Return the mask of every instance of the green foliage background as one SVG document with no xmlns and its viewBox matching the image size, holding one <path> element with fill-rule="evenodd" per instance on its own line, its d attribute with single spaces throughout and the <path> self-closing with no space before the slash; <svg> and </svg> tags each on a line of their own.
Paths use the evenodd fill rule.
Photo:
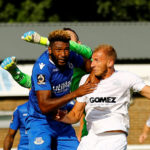
<svg viewBox="0 0 150 150">
<path fill-rule="evenodd" d="M 91 21 L 149 21 L 150 19 L 150 0 L 92 0 L 88 1 L 82 0 L 19 0 L 21 1 L 15 0 L 0 0 L 0 22 L 10 22 L 8 23 L 15 22 L 55 22 L 68 21 L 72 22 Z"/>
</svg>

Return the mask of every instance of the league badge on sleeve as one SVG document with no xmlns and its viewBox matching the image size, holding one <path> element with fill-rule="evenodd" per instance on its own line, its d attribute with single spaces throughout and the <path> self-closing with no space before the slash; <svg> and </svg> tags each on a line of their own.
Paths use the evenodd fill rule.
<svg viewBox="0 0 150 150">
<path fill-rule="evenodd" d="M 37 81 L 39 85 L 41 85 L 45 84 L 45 75 L 41 74 L 38 74 L 37 77 Z"/>
</svg>

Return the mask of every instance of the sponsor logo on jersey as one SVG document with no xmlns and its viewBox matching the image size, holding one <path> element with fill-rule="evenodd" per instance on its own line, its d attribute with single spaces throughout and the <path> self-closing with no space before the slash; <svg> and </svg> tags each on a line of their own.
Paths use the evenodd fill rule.
<svg viewBox="0 0 150 150">
<path fill-rule="evenodd" d="M 91 103 L 116 103 L 116 100 L 115 102 L 116 98 L 117 97 L 91 97 L 90 100 Z"/>
<path fill-rule="evenodd" d="M 41 74 L 38 74 L 37 76 L 37 80 L 39 85 L 44 84 L 45 84 L 45 75 Z"/>
<path fill-rule="evenodd" d="M 51 71 L 56 72 L 60 71 L 59 70 L 58 68 L 55 68 Z"/>
<path fill-rule="evenodd" d="M 66 81 L 56 86 L 53 86 L 53 92 L 56 93 L 66 92 L 70 86 L 71 85 L 71 81 Z"/>
<path fill-rule="evenodd" d="M 42 70 L 45 65 L 44 63 L 40 63 L 39 66 L 41 70 Z"/>
<path fill-rule="evenodd" d="M 27 116 L 28 114 L 27 113 L 23 113 L 23 116 Z"/>
<path fill-rule="evenodd" d="M 39 145 L 43 144 L 44 143 L 44 139 L 43 141 L 42 137 L 37 137 L 34 142 L 34 144 Z"/>
</svg>

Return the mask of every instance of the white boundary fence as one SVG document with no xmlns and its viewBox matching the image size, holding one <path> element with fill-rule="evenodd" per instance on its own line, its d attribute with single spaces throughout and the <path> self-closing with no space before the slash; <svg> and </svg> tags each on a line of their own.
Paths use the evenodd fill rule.
<svg viewBox="0 0 150 150">
<path fill-rule="evenodd" d="M 4 69 L 0 68 L 0 81 L 1 79 L 0 86 L 0 97 L 11 96 L 28 96 L 29 94 L 29 90 L 20 86 L 13 80 L 11 75 L 6 71 Z M 132 72 L 136 74 L 142 78 L 146 83 L 150 85 L 150 64 L 125 64 L 121 65 L 117 64 L 118 65 L 115 65 L 116 70 L 124 70 Z M 30 65 L 18 65 L 18 66 L 22 72 L 27 73 L 29 75 L 31 75 L 33 65 L 32 64 Z"/>
</svg>

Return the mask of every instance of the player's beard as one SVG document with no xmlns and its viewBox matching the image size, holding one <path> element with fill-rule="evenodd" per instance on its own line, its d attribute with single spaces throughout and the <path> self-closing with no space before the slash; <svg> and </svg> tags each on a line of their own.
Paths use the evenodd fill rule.
<svg viewBox="0 0 150 150">
<path fill-rule="evenodd" d="M 67 65 L 68 59 L 66 59 L 66 64 L 61 66 L 61 65 L 58 64 L 58 60 L 57 59 L 53 54 L 54 53 L 50 54 L 51 57 L 56 66 L 62 71 L 65 70 L 65 69 Z"/>
</svg>

